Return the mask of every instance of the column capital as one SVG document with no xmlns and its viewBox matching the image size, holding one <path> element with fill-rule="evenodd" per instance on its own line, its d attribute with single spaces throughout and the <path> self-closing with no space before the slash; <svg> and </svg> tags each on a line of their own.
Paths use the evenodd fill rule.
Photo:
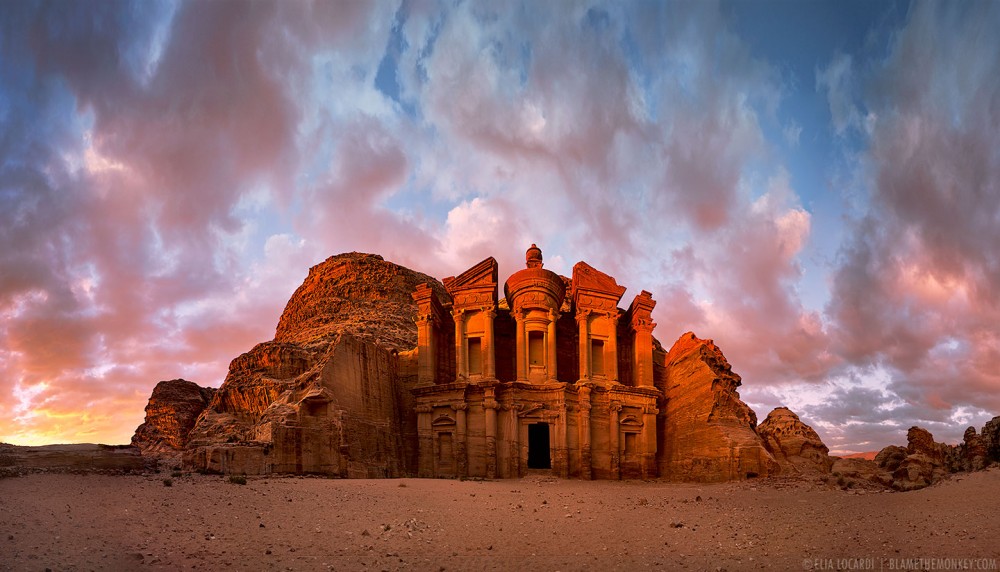
<svg viewBox="0 0 1000 572">
<path fill-rule="evenodd" d="M 635 315 L 632 319 L 630 324 L 634 330 L 644 332 L 652 332 L 656 325 L 651 318 Z"/>
<path fill-rule="evenodd" d="M 456 404 L 452 404 L 451 407 L 454 411 L 458 412 L 459 411 L 463 411 L 467 410 L 469 404 L 465 403 L 458 403 Z"/>
<path fill-rule="evenodd" d="M 621 411 L 622 409 L 622 404 L 617 401 L 613 401 L 609 404 L 608 408 L 609 412 L 613 412 L 616 413 Z"/>
<path fill-rule="evenodd" d="M 496 411 L 496 410 L 500 409 L 500 404 L 496 401 L 492 399 L 488 399 L 483 401 L 483 408 L 487 410 L 492 410 Z"/>
<path fill-rule="evenodd" d="M 418 324 L 429 323 L 432 325 L 436 326 L 440 324 L 440 319 L 433 313 L 422 313 L 417 315 L 416 321 Z"/>
<path fill-rule="evenodd" d="M 424 404 L 425 405 L 419 405 L 415 407 L 416 412 L 419 413 L 429 413 L 433 412 L 434 407 L 432 405 L 428 405 Z"/>
</svg>

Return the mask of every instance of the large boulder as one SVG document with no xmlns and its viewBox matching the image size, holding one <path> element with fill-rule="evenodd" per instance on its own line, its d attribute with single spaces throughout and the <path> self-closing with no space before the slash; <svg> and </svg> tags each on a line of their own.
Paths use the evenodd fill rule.
<svg viewBox="0 0 1000 572">
<path fill-rule="evenodd" d="M 786 407 L 779 407 L 770 412 L 766 419 L 758 425 L 757 432 L 763 440 L 765 446 L 781 467 L 781 472 L 794 474 L 829 473 L 834 462 L 829 455 L 829 449 L 811 427 L 800 420 L 796 414 Z"/>
<path fill-rule="evenodd" d="M 665 394 L 665 413 L 658 429 L 661 449 L 658 453 L 660 476 L 669 480 L 713 482 L 735 480 L 777 474 L 779 467 L 755 430 L 757 422 L 755 413 L 741 400 L 737 389 L 741 383 L 741 377 L 734 372 L 722 352 L 712 341 L 699 338 L 689 331 L 680 337 L 667 354 L 657 353 L 663 368 L 657 368 L 656 384 Z"/>
<path fill-rule="evenodd" d="M 889 475 L 884 481 L 898 491 L 907 491 L 923 488 L 941 480 L 949 474 L 954 455 L 951 447 L 934 441 L 932 434 L 923 428 L 914 426 L 909 429 L 907 435 L 908 447 L 889 446 L 880 451 L 875 460 L 876 464 Z"/>
<path fill-rule="evenodd" d="M 182 450 L 187 441 L 188 436 L 198 417 L 207 406 L 215 393 L 215 389 L 202 387 L 193 382 L 181 379 L 158 382 L 154 388 L 145 409 L 145 420 L 137 429 L 131 440 L 132 444 L 140 450 L 143 456 L 171 466 L 179 463 Z"/>
</svg>

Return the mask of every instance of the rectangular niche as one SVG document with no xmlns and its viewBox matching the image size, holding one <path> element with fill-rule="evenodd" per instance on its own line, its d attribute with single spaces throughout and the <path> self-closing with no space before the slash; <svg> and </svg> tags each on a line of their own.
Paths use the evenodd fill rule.
<svg viewBox="0 0 1000 572">
<path fill-rule="evenodd" d="M 545 366 L 545 349 L 544 332 L 532 331 L 528 333 L 528 349 L 529 365 L 541 367 Z"/>
<path fill-rule="evenodd" d="M 605 375 L 604 341 L 602 340 L 591 339 L 591 369 L 592 375 L 598 376 Z"/>
<path fill-rule="evenodd" d="M 483 366 L 482 343 L 481 338 L 477 337 L 470 337 L 468 340 L 468 373 L 471 375 L 479 375 L 483 374 Z"/>
</svg>

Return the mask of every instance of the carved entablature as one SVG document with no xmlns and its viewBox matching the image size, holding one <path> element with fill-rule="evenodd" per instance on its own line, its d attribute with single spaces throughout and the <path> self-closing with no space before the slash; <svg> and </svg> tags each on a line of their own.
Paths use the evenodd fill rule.
<svg viewBox="0 0 1000 572">
<path fill-rule="evenodd" d="M 498 262 L 492 257 L 488 257 L 456 277 L 445 278 L 443 282 L 446 289 L 453 298 L 454 302 L 454 308 L 459 309 L 473 308 L 478 309 L 495 309 L 498 299 Z"/>
</svg>

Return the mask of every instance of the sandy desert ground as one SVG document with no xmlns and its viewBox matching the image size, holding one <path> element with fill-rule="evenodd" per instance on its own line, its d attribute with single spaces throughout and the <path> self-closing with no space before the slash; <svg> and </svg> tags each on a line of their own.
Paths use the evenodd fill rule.
<svg viewBox="0 0 1000 572">
<path fill-rule="evenodd" d="M 138 476 L 42 474 L 0 480 L 0 569 L 5 570 L 544 570 L 630 570 L 643 569 L 746 570 L 754 569 L 801 570 L 997 569 L 1000 552 L 1000 468 L 959 477 L 920 491 L 901 493 L 838 490 L 812 482 L 772 480 L 713 485 L 673 484 L 654 482 L 580 482 L 533 476 L 520 480 L 486 481 L 424 480 L 332 480 L 316 478 L 252 478 L 242 486 L 218 476 L 184 475 L 164 487 L 165 474 Z"/>
</svg>

